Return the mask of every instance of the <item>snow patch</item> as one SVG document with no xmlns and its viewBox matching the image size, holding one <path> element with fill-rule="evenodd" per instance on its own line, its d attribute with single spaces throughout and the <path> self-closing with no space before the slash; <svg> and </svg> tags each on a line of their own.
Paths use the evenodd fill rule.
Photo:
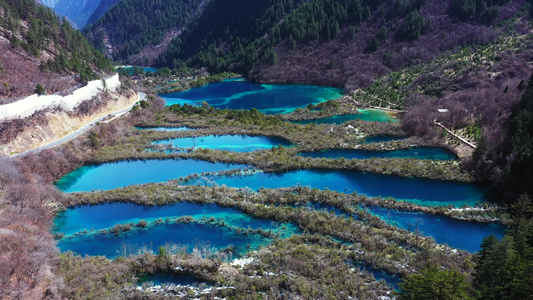
<svg viewBox="0 0 533 300">
<path fill-rule="evenodd" d="M 466 207 L 464 208 L 451 208 L 450 211 L 483 211 L 486 209 L 482 207 Z"/>
<path fill-rule="evenodd" d="M 236 259 L 230 263 L 230 265 L 242 268 L 247 265 L 253 262 L 254 258 L 243 258 L 239 259 Z"/>
</svg>

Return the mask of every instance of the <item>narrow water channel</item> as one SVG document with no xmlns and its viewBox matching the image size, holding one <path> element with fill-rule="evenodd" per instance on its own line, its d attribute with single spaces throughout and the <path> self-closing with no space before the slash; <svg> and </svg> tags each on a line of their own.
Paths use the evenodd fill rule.
<svg viewBox="0 0 533 300">
<path fill-rule="evenodd" d="M 287 147 L 293 145 L 285 139 L 274 137 L 259 136 L 237 135 L 209 135 L 211 136 L 189 137 L 155 141 L 153 144 L 158 145 L 170 145 L 173 147 L 190 149 L 193 148 L 198 148 L 218 150 L 223 150 L 237 152 L 250 152 L 258 150 L 263 150 L 270 149 L 275 146 L 281 145 Z"/>
</svg>

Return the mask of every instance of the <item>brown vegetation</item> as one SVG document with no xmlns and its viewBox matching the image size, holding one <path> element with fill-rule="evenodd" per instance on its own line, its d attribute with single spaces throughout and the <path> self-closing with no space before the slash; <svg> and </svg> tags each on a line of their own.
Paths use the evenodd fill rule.
<svg viewBox="0 0 533 300">
<path fill-rule="evenodd" d="M 45 87 L 47 94 L 52 94 L 63 91 L 78 85 L 76 77 L 69 74 L 56 74 L 44 72 L 39 68 L 41 61 L 46 59 L 48 55 L 43 53 L 40 58 L 33 57 L 20 47 L 14 47 L 9 44 L 9 40 L 3 36 L 2 31 L 0 31 L 0 61 L 3 66 L 4 72 L 0 72 L 0 104 L 4 104 L 16 101 L 17 98 L 33 95 L 37 84 L 41 84 Z"/>
<path fill-rule="evenodd" d="M 43 183 L 40 179 L 31 174 L 25 173 L 20 173 L 12 163 L 6 159 L 1 159 L 0 164 L 0 185 L 1 191 L 0 204 L 0 299 L 59 299 L 59 289 L 62 285 L 62 281 L 55 273 L 57 269 L 57 251 L 54 240 L 49 232 L 54 210 L 54 203 L 63 196 L 55 187 Z"/>
<path fill-rule="evenodd" d="M 386 74 L 405 65 L 414 65 L 429 61 L 445 52 L 453 49 L 458 46 L 475 42 L 489 42 L 496 36 L 496 31 L 481 24 L 471 23 L 454 22 L 448 14 L 449 1 L 430 0 L 420 9 L 419 13 L 431 21 L 432 29 L 415 41 L 400 41 L 395 37 L 394 32 L 402 21 L 396 18 L 389 20 L 387 14 L 393 14 L 396 2 L 392 1 L 383 4 L 383 13 L 376 12 L 369 21 L 362 24 L 358 29 L 354 39 L 346 38 L 349 28 L 345 28 L 336 38 L 328 42 L 313 42 L 309 45 L 301 44 L 295 49 L 291 49 L 291 45 L 287 42 L 279 45 L 275 49 L 279 59 L 275 65 L 264 64 L 253 70 L 250 76 L 262 82 L 273 83 L 308 83 L 343 87 L 348 92 L 371 85 L 376 77 Z M 380 28 L 387 28 L 390 33 L 375 52 L 368 52 L 367 48 L 371 41 L 376 35 Z M 511 1 L 499 10 L 504 11 L 494 23 L 510 17 L 509 13 L 517 10 L 520 1 Z M 331 61 L 336 62 L 332 68 Z"/>
</svg>

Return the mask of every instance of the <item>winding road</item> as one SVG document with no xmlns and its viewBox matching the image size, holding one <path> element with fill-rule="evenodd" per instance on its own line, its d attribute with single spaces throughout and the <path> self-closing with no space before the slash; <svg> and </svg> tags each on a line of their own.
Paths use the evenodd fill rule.
<svg viewBox="0 0 533 300">
<path fill-rule="evenodd" d="M 134 104 L 122 110 L 114 112 L 108 115 L 100 117 L 95 119 L 68 135 L 58 140 L 49 143 L 34 149 L 19 153 L 11 155 L 10 158 L 13 159 L 18 159 L 22 158 L 31 154 L 35 154 L 47 149 L 51 149 L 70 141 L 75 138 L 83 134 L 93 128 L 97 123 L 101 122 L 107 118 L 111 118 L 107 122 L 111 121 L 125 114 L 131 110 L 135 104 Z M 146 93 L 138 92 L 139 101 L 146 99 Z"/>
</svg>

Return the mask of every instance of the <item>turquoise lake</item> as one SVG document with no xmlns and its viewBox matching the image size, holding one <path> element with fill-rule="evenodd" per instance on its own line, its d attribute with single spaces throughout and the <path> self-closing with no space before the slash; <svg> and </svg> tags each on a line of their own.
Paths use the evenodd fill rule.
<svg viewBox="0 0 533 300">
<path fill-rule="evenodd" d="M 257 219 L 247 215 L 235 208 L 230 208 L 222 207 L 216 204 L 203 204 L 184 202 L 173 203 L 173 204 L 158 206 L 148 206 L 129 203 L 110 203 L 95 205 L 87 205 L 71 208 L 58 214 L 54 220 L 54 232 L 58 232 L 69 235 L 86 230 L 98 230 L 112 227 L 117 224 L 133 223 L 137 223 L 141 220 L 154 221 L 160 218 L 190 216 L 196 219 L 208 218 L 212 217 L 224 219 L 227 224 L 238 227 L 256 229 L 260 228 L 267 229 L 275 227 L 276 223 L 269 220 Z"/>
<path fill-rule="evenodd" d="M 334 124 L 339 125 L 348 121 L 359 120 L 375 122 L 398 122 L 400 121 L 387 112 L 381 110 L 369 109 L 360 109 L 358 114 L 346 115 L 334 116 L 326 118 L 309 120 L 291 121 L 292 123 L 305 125 L 313 123 L 316 124 Z"/>
<path fill-rule="evenodd" d="M 427 206 L 444 205 L 462 206 L 466 204 L 471 206 L 487 201 L 487 192 L 485 188 L 469 183 L 450 182 L 416 178 L 408 178 L 369 173 L 362 173 L 346 170 L 302 170 L 293 172 L 275 173 L 257 172 L 251 175 L 239 176 L 212 176 L 208 178 L 211 182 L 232 187 L 241 188 L 248 187 L 252 189 L 289 187 L 299 185 L 308 186 L 312 188 L 327 189 L 343 192 L 355 192 L 369 196 L 393 197 Z M 154 182 L 161 182 L 203 172 L 214 172 L 249 167 L 246 165 L 217 163 L 188 159 L 165 160 L 124 161 L 93 166 L 86 166 L 68 174 L 55 184 L 64 192 L 73 192 L 97 190 L 107 190 L 130 185 Z M 194 179 L 187 184 L 205 184 L 204 179 Z"/>
<path fill-rule="evenodd" d="M 293 224 L 276 222 L 255 218 L 245 214 L 237 209 L 221 207 L 215 204 L 202 204 L 182 202 L 161 206 L 145 206 L 129 203 L 111 203 L 91 206 L 87 205 L 69 209 L 57 215 L 54 221 L 54 232 L 66 234 L 57 243 L 61 251 L 72 251 L 82 255 L 103 255 L 109 258 L 113 258 L 120 254 L 124 247 L 136 249 L 144 245 L 156 252 L 160 246 L 170 243 L 181 244 L 191 250 L 199 242 L 211 244 L 217 250 L 231 245 L 235 247 L 235 255 L 241 255 L 252 249 L 256 249 L 260 246 L 269 244 L 272 240 L 257 234 L 247 234 L 243 231 L 238 231 L 234 228 L 249 229 L 262 229 L 277 233 L 283 238 L 299 232 L 298 228 Z M 133 227 L 132 231 L 118 235 L 97 233 L 98 230 L 110 228 L 117 224 L 136 223 L 141 220 L 151 221 L 182 216 L 190 216 L 197 220 L 205 220 L 210 218 L 223 219 L 225 224 L 231 228 L 208 224 L 191 223 L 187 224 L 161 224 L 145 229 Z M 90 234 L 81 235 L 75 234 L 87 230 Z"/>
<path fill-rule="evenodd" d="M 452 247 L 468 251 L 473 253 L 479 250 L 482 239 L 493 233 L 498 238 L 502 238 L 507 227 L 499 223 L 487 223 L 471 222 L 454 219 L 440 215 L 434 215 L 415 212 L 410 212 L 387 209 L 381 207 L 373 206 L 367 208 L 371 213 L 379 217 L 386 222 L 398 227 L 415 232 L 415 223 L 422 235 L 433 237 L 437 243 L 443 244 L 447 244 Z M 350 216 L 354 219 L 359 219 L 358 215 L 347 213 L 336 207 L 313 202 L 310 202 L 301 207 L 316 210 L 324 210 L 335 215 L 346 217 Z"/>
<path fill-rule="evenodd" d="M 426 214 L 415 212 L 407 212 L 387 209 L 379 207 L 370 207 L 370 211 L 392 225 L 414 232 L 417 225 L 419 231 L 425 236 L 432 236 L 438 244 L 447 244 L 452 247 L 472 252 L 477 252 L 480 248 L 482 239 L 491 234 L 493 234 L 500 239 L 504 236 L 506 228 L 504 225 L 497 223 L 485 223 L 471 222 L 453 219 L 443 216 Z"/>
<path fill-rule="evenodd" d="M 322 189 L 328 189 L 341 192 L 355 192 L 374 197 L 391 197 L 404 200 L 426 206 L 449 205 L 459 206 L 468 205 L 473 206 L 477 203 L 482 203 L 486 201 L 486 189 L 473 184 L 433 180 L 417 178 L 408 178 L 369 173 L 362 173 L 346 170 L 300 170 L 291 172 L 277 173 L 269 173 L 257 172 L 253 175 L 239 176 L 212 176 L 207 179 L 212 183 L 237 188 L 248 187 L 255 190 L 262 188 L 274 188 L 289 187 L 299 185 Z M 189 182 L 189 184 L 205 184 L 205 179 L 196 179 Z"/>
<path fill-rule="evenodd" d="M 157 72 L 159 69 L 160 68 L 150 67 L 143 67 L 144 72 L 147 73 L 151 73 L 149 72 L 153 73 Z"/>
<path fill-rule="evenodd" d="M 154 73 L 158 71 L 159 69 L 160 68 L 152 67 L 139 67 L 142 68 L 145 73 Z M 133 69 L 133 67 L 129 67 L 132 69 Z"/>
<path fill-rule="evenodd" d="M 133 75 L 135 67 L 142 69 L 144 73 L 155 73 L 160 68 L 150 67 L 134 66 L 128 66 L 124 67 L 119 67 L 129 71 L 130 74 Z"/>
<path fill-rule="evenodd" d="M 284 139 L 275 137 L 256 136 L 236 135 L 211 135 L 209 136 L 179 138 L 167 140 L 154 141 L 153 144 L 157 144 L 161 145 L 170 144 L 174 147 L 185 148 L 203 148 L 217 150 L 223 150 L 237 152 L 250 152 L 258 150 L 263 150 L 270 149 L 274 146 L 283 145 L 281 146 L 288 147 L 292 145 Z"/>
<path fill-rule="evenodd" d="M 110 258 L 114 258 L 122 255 L 123 249 L 127 249 L 129 254 L 134 253 L 142 247 L 146 247 L 157 253 L 159 247 L 168 243 L 178 244 L 187 247 L 191 252 L 196 244 L 208 244 L 213 249 L 218 250 L 232 245 L 234 250 L 233 255 L 238 256 L 242 255 L 249 251 L 268 244 L 271 242 L 271 238 L 266 238 L 258 234 L 247 234 L 243 231 L 238 231 L 225 227 L 209 224 L 187 223 L 189 224 L 162 224 L 154 226 L 148 229 L 136 229 L 119 235 L 111 234 L 94 234 L 77 236 L 70 238 L 63 238 L 58 241 L 58 248 L 63 252 L 68 251 L 72 251 L 84 256 L 86 255 L 95 256 L 101 255 Z"/>
<path fill-rule="evenodd" d="M 412 158 L 419 159 L 442 160 L 454 160 L 458 158 L 454 154 L 443 148 L 416 147 L 414 148 L 390 151 L 374 151 L 351 149 L 336 149 L 313 152 L 309 152 L 299 153 L 298 155 L 305 157 L 334 159 L 338 158 L 355 159 L 382 158 Z"/>
<path fill-rule="evenodd" d="M 192 174 L 206 172 L 215 172 L 239 168 L 244 168 L 247 166 L 236 164 L 214 163 L 199 160 L 185 159 L 165 160 L 123 161 L 98 165 L 91 165 L 82 167 L 68 174 L 56 182 L 56 186 L 61 190 L 65 192 L 76 192 L 96 190 L 108 190 L 135 184 L 139 184 L 155 182 L 162 182 L 187 176 Z"/>
<path fill-rule="evenodd" d="M 180 104 L 184 104 L 199 105 L 204 101 L 213 107 L 223 109 L 248 109 L 255 108 L 264 113 L 268 114 L 289 113 L 300 107 L 304 107 L 311 103 L 316 104 L 333 99 L 337 99 L 343 96 L 343 90 L 338 88 L 308 85 L 298 85 L 292 84 L 288 85 L 274 84 L 257 84 L 246 81 L 242 79 L 229 79 L 221 82 L 213 83 L 200 87 L 181 92 L 160 95 L 167 103 L 167 105 Z"/>
</svg>

